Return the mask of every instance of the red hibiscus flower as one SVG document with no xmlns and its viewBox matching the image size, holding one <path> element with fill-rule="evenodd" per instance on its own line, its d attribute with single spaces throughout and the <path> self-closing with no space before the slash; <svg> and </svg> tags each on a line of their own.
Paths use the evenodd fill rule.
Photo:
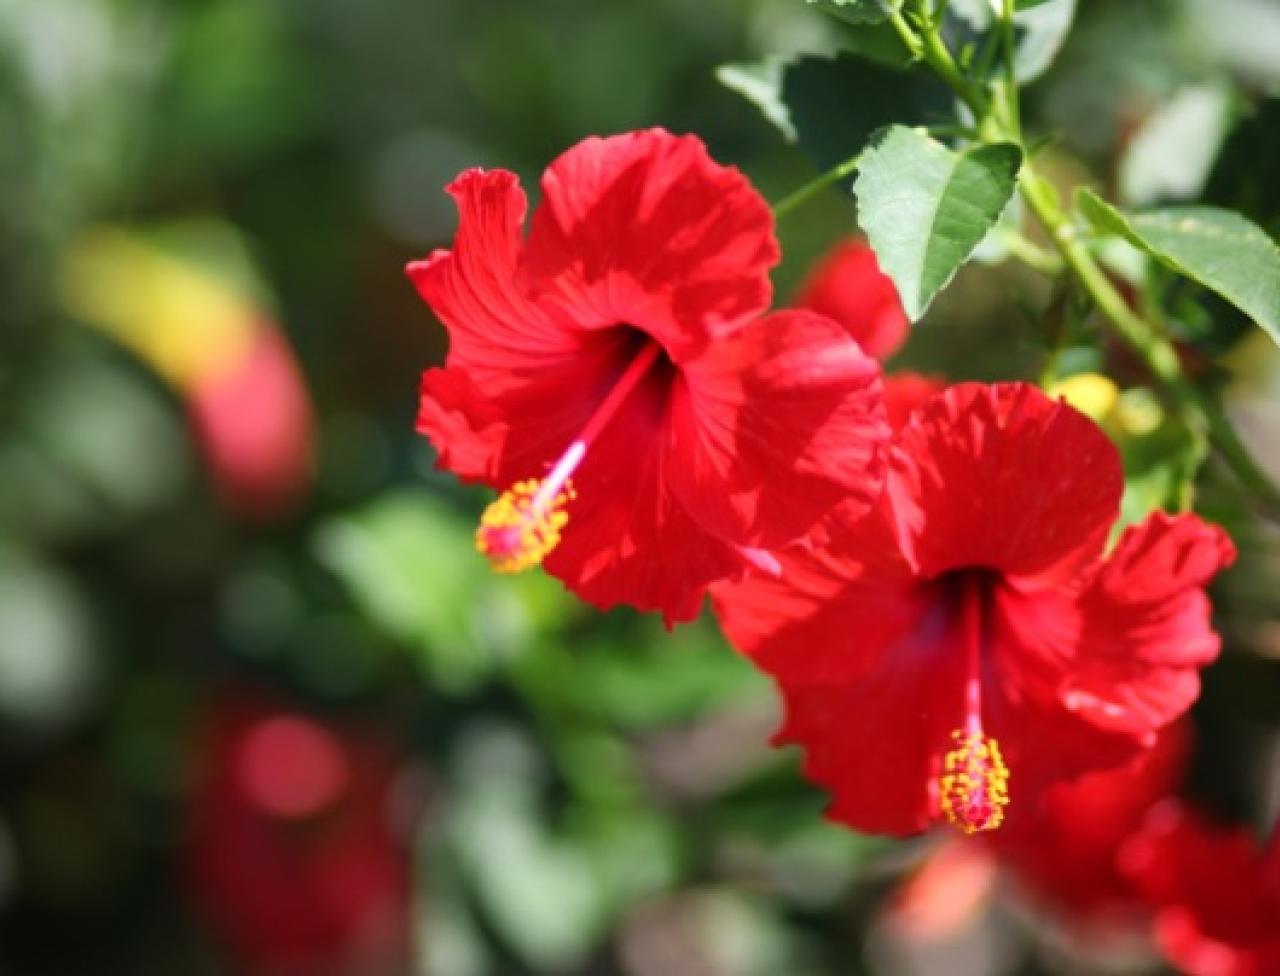
<svg viewBox="0 0 1280 976">
<path fill-rule="evenodd" d="M 717 609 L 729 639 L 779 682 L 787 717 L 778 739 L 807 749 L 806 773 L 835 793 L 830 815 L 859 829 L 905 836 L 944 816 L 966 832 L 998 826 L 1013 788 L 1029 804 L 1050 782 L 1126 761 L 1153 742 L 1156 732 L 1184 711 L 1198 694 L 1198 670 L 1219 651 L 1202 585 L 1235 554 L 1227 536 L 1193 516 L 1157 515 L 1124 533 L 1108 558 L 1102 553 L 1119 505 L 1123 477 L 1118 453 L 1095 423 L 1026 384 L 961 384 L 920 407 L 899 435 L 881 504 L 824 548 L 784 553 L 778 578 L 758 577 L 716 587 Z"/>
<path fill-rule="evenodd" d="M 1146 904 L 1131 880 L 1121 870 L 1117 857 L 1125 840 L 1137 829 L 1152 806 L 1178 788 L 1184 772 L 1190 737 L 1189 721 L 1181 720 L 1163 729 L 1154 748 L 1124 766 L 1090 774 L 1048 788 L 1027 815 L 1011 819 L 1008 828 L 989 835 L 991 849 L 1024 890 L 1071 922 L 1097 929 L 1130 929 L 1146 924 Z"/>
<path fill-rule="evenodd" d="M 447 364 L 424 374 L 418 428 L 439 450 L 441 465 L 465 479 L 509 490 L 484 513 L 476 544 L 500 571 L 518 571 L 541 562 L 580 596 L 602 608 L 621 603 L 663 611 L 669 621 L 692 618 L 707 584 L 774 561 L 767 551 L 804 535 L 831 506 L 845 497 L 870 506 L 883 475 L 879 447 L 887 435 L 877 367 L 835 322 L 798 310 L 760 319 L 770 300 L 768 272 L 779 256 L 769 208 L 738 171 L 714 164 L 699 139 L 653 130 L 582 142 L 549 165 L 527 241 L 521 234 L 527 199 L 511 172 L 467 170 L 449 188 L 461 211 L 454 247 L 409 265 L 408 274 L 450 333 Z"/>
<path fill-rule="evenodd" d="M 835 246 L 813 270 L 802 285 L 794 306 L 811 310 L 839 322 L 861 345 L 868 354 L 880 360 L 887 359 L 902 346 L 908 336 L 910 324 L 893 281 L 880 271 L 873 249 L 861 239 L 850 239 Z"/>
<path fill-rule="evenodd" d="M 1153 808 L 1140 831 L 1122 849 L 1121 866 L 1157 910 L 1154 927 L 1158 947 L 1170 962 L 1191 976 L 1273 976 L 1280 973 L 1280 828 L 1273 828 L 1270 841 L 1263 849 L 1249 828 L 1216 822 L 1179 801 L 1170 799 Z"/>
</svg>

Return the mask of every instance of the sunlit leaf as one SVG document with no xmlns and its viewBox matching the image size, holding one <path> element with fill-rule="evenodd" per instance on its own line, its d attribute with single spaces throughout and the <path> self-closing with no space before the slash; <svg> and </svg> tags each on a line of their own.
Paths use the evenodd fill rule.
<svg viewBox="0 0 1280 976">
<path fill-rule="evenodd" d="M 1209 288 L 1250 316 L 1276 341 L 1280 344 L 1280 248 L 1261 228 L 1236 212 L 1201 206 L 1172 207 L 1132 214 L 1122 212 L 1085 187 L 1076 194 L 1079 211 L 1098 229 L 1125 238 L 1179 274 Z"/>
<path fill-rule="evenodd" d="M 914 321 L 922 316 L 936 294 L 947 284 L 1000 217 L 1012 195 L 1022 156 L 1018 147 L 1006 144 L 974 147 L 954 152 L 918 130 L 895 125 L 864 155 L 855 185 L 861 224 L 875 250 L 882 269 L 894 279 L 908 314 Z"/>
</svg>

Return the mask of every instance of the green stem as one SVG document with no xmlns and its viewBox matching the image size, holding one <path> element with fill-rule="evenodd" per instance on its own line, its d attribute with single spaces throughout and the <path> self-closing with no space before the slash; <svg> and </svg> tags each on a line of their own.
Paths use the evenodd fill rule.
<svg viewBox="0 0 1280 976">
<path fill-rule="evenodd" d="M 889 16 L 889 21 L 899 35 L 905 46 L 914 59 L 923 57 L 923 48 L 920 38 L 907 22 L 905 18 L 900 11 L 896 11 Z"/>
<path fill-rule="evenodd" d="M 1005 123 L 1009 134 L 1013 136 L 1013 141 L 1021 143 L 1021 125 L 1018 86 L 1016 71 L 1016 41 L 1014 29 L 1014 0 L 1003 0 L 1000 27 L 1001 40 L 1004 52 L 1004 63 L 1005 75 L 1001 102 L 1005 116 Z"/>
<path fill-rule="evenodd" d="M 800 206 L 826 189 L 853 174 L 856 170 L 861 158 L 861 152 L 825 172 L 812 181 L 802 186 L 773 205 L 774 218 L 779 218 Z"/>
<path fill-rule="evenodd" d="M 1012 255 L 1030 267 L 1051 277 L 1056 277 L 1062 273 L 1065 268 L 1064 260 L 1054 251 L 1050 251 L 1035 244 L 1018 231 L 1008 228 L 997 230 L 1001 240 Z"/>
<path fill-rule="evenodd" d="M 979 120 L 986 115 L 988 105 L 985 94 L 979 87 L 972 85 L 957 64 L 939 34 L 937 21 L 924 22 L 922 31 L 917 33 L 899 11 L 890 16 L 890 22 L 913 57 L 924 60 L 933 70 L 966 104 Z"/>
<path fill-rule="evenodd" d="M 1037 218 L 1049 232 L 1064 260 L 1114 330 L 1141 358 L 1147 367 L 1184 411 L 1203 425 L 1215 447 L 1243 484 L 1252 491 L 1272 515 L 1280 515 L 1280 490 L 1257 464 L 1221 410 L 1185 377 L 1174 345 L 1134 312 L 1093 257 L 1047 186 L 1034 172 L 1030 161 L 1026 161 L 1018 179 L 1022 195 Z"/>
</svg>

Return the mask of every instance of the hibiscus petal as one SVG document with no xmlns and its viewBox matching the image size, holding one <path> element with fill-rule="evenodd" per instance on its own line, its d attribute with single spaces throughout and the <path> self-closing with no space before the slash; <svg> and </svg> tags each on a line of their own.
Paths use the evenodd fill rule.
<svg viewBox="0 0 1280 976">
<path fill-rule="evenodd" d="M 982 707 L 990 732 L 998 739 L 1012 773 L 1014 801 L 1009 808 L 1011 818 L 1035 807 L 1041 790 L 1063 780 L 1133 760 L 1149 742 L 1150 729 L 1127 731 L 1094 721 L 1095 716 L 1080 703 L 1072 707 L 1065 704 L 1060 691 L 1078 665 L 1084 624 L 1071 592 L 1047 590 L 1024 592 L 1005 586 L 996 592 Z"/>
<path fill-rule="evenodd" d="M 508 431 L 503 412 L 477 390 L 463 370 L 431 369 L 424 372 L 421 379 L 419 411 L 416 424 L 417 431 L 430 439 L 438 454 L 437 466 L 451 471 L 464 480 L 493 483 L 496 478 L 496 463 Z"/>
<path fill-rule="evenodd" d="M 891 539 L 892 526 L 878 511 L 856 523 L 830 544 L 819 548 L 796 545 L 775 554 L 780 572 L 751 574 L 739 580 L 717 584 L 712 589 L 715 610 L 729 642 L 767 672 L 781 680 L 801 684 L 843 683 L 874 667 L 879 658 L 918 630 L 929 609 L 928 599 L 919 594 Z"/>
<path fill-rule="evenodd" d="M 534 216 L 524 264 L 532 289 L 559 302 L 580 324 L 601 327 L 627 322 L 651 333 L 677 362 L 700 350 L 712 336 L 722 334 L 766 310 L 772 294 L 767 272 L 780 259 L 770 208 L 737 169 L 714 163 L 699 138 L 654 129 L 606 138 L 588 138 L 550 164 L 542 180 L 543 201 Z"/>
<path fill-rule="evenodd" d="M 439 464 L 466 480 L 481 480 L 501 490 L 522 479 L 544 477 L 555 460 L 567 449 L 627 364 L 633 344 L 623 332 L 588 333 L 574 350 L 547 361 L 541 368 L 510 370 L 496 393 L 475 378 L 485 371 L 456 365 L 427 371 L 422 380 L 417 430 L 429 438 L 440 453 Z"/>
<path fill-rule="evenodd" d="M 851 516 L 865 512 L 880 494 L 884 465 L 882 446 L 890 434 L 885 419 L 879 368 L 834 322 L 807 312 L 784 312 L 757 322 L 707 347 L 702 355 L 681 365 L 681 379 L 673 388 L 665 472 L 672 490 L 695 520 L 726 538 L 763 548 L 780 547 L 802 535 L 839 502 Z"/>
<path fill-rule="evenodd" d="M 1010 576 L 1039 577 L 1023 581 L 1028 585 L 1061 585 L 1099 555 L 1118 510 L 1124 479 L 1118 452 L 1096 424 L 1063 402 L 1051 400 L 1031 385 L 1018 383 L 989 385 L 967 383 L 954 386 L 919 409 L 900 434 L 900 452 L 890 478 L 890 490 L 904 527 L 904 542 L 927 578 L 960 567 L 986 567 Z"/>
<path fill-rule="evenodd" d="M 1141 526 L 1129 528 L 1078 602 L 1082 625 L 1079 657 L 1061 693 L 1064 702 L 1101 727 L 1117 729 L 1141 736 L 1167 723 L 1191 705 L 1199 691 L 1198 669 L 1216 658 L 1221 642 L 1211 626 L 1211 606 L 1202 589 L 1215 573 L 1233 561 L 1236 550 L 1224 532 L 1192 515 L 1173 516 L 1155 512 Z"/>
<path fill-rule="evenodd" d="M 941 765 L 940 749 L 949 745 L 949 731 L 959 725 L 963 682 L 962 653 L 905 652 L 900 648 L 879 655 L 855 682 L 816 685 L 781 683 L 786 719 L 776 741 L 801 745 L 805 750 L 804 774 L 833 792 L 828 816 L 859 830 L 905 836 L 923 831 L 937 814 L 932 787 Z"/>
<path fill-rule="evenodd" d="M 829 815 L 858 829 L 906 835 L 923 830 L 935 812 L 929 787 L 952 729 L 960 724 L 963 698 L 963 655 L 951 647 L 948 614 L 915 586 L 893 543 L 891 525 L 878 511 L 844 532 L 831 546 L 811 551 L 797 546 L 780 553 L 781 576 L 756 575 L 712 587 L 715 608 L 729 641 L 778 681 L 787 718 L 775 741 L 800 745 L 806 750 L 805 774 L 834 793 Z"/>
<path fill-rule="evenodd" d="M 709 582 L 741 574 L 749 563 L 738 548 L 704 531 L 672 496 L 662 480 L 662 451 L 656 432 L 665 413 L 669 378 L 657 370 L 643 382 L 588 453 L 574 477 L 576 496 L 568 505 L 569 521 L 558 547 L 546 558 L 545 567 L 581 598 L 603 610 L 624 602 L 643 610 L 662 610 L 668 623 L 695 618 Z"/>
<path fill-rule="evenodd" d="M 514 174 L 506 171 L 465 170 L 447 189 L 459 207 L 459 225 L 452 251 L 436 251 L 424 260 L 410 263 L 405 270 L 423 297 L 448 329 L 450 340 L 448 366 L 470 370 L 470 379 L 490 397 L 499 396 L 510 387 L 522 385 L 529 373 L 559 362 L 579 349 L 582 340 L 574 331 L 531 301 L 517 285 L 517 269 L 522 248 L 522 225 L 528 202 Z"/>
</svg>

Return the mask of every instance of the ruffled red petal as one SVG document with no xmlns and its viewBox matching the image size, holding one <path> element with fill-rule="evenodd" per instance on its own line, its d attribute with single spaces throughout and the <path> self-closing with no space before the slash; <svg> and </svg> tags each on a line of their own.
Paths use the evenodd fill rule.
<svg viewBox="0 0 1280 976">
<path fill-rule="evenodd" d="M 465 371 L 439 368 L 425 371 L 421 377 L 419 406 L 416 429 L 430 440 L 438 453 L 438 466 L 451 471 L 463 480 L 493 483 L 497 480 L 496 466 L 509 429 L 503 411 L 477 390 Z"/>
<path fill-rule="evenodd" d="M 501 392 L 489 393 L 489 388 L 475 381 L 478 370 L 453 366 L 428 371 L 423 375 L 417 427 L 439 450 L 438 464 L 466 480 L 480 480 L 501 490 L 522 479 L 544 477 L 549 466 L 578 434 L 598 404 L 627 365 L 633 346 L 624 332 L 612 331 L 589 334 L 572 353 L 546 362 L 541 369 L 507 371 Z"/>
<path fill-rule="evenodd" d="M 908 337 L 910 324 L 893 281 L 880 271 L 874 252 L 864 241 L 854 239 L 839 244 L 830 251 L 806 278 L 794 303 L 796 307 L 805 308 L 839 322 L 870 356 L 880 360 L 886 359 L 899 349 Z"/>
<path fill-rule="evenodd" d="M 623 321 L 652 334 L 677 363 L 699 352 L 711 338 L 726 334 L 767 310 L 772 295 L 768 272 L 780 257 L 769 206 L 737 169 L 714 163 L 700 139 L 654 129 L 604 138 L 587 138 L 552 162 L 542 179 L 543 201 L 534 216 L 523 264 L 533 288 L 563 308 L 582 326 L 606 327 Z"/>
<path fill-rule="evenodd" d="M 459 208 L 459 225 L 452 250 L 435 252 L 424 260 L 410 263 L 405 269 L 421 295 L 449 331 L 448 367 L 469 370 L 471 381 L 489 397 L 499 397 L 511 387 L 524 384 L 530 374 L 575 354 L 584 342 L 579 330 L 539 305 L 519 286 L 517 270 L 523 248 L 522 227 L 528 203 L 515 175 L 503 170 L 486 171 L 474 169 L 463 172 L 447 189 Z"/>
<path fill-rule="evenodd" d="M 1147 742 L 1096 724 L 1063 703 L 1062 692 L 1080 655 L 1082 626 L 1079 612 L 1069 590 L 1020 592 L 1006 584 L 996 594 L 988 656 L 990 662 L 984 689 L 984 717 L 991 732 L 1000 742 L 1010 769 L 1016 773 L 1018 797 L 1034 804 L 1040 791 L 1062 780 L 1131 761 Z M 1011 820 L 1019 812 L 1016 808 L 1010 811 Z"/>
<path fill-rule="evenodd" d="M 828 815 L 857 829 L 906 836 L 924 829 L 935 812 L 929 786 L 940 761 L 938 748 L 960 721 L 964 654 L 948 652 L 953 635 L 949 617 L 920 590 L 893 540 L 893 525 L 878 512 L 858 522 L 829 546 L 811 550 L 795 547 L 780 556 L 781 572 L 775 579 L 757 575 L 713 587 L 714 605 L 728 640 L 777 680 L 787 716 L 775 742 L 799 744 L 805 749 L 805 774 L 834 792 Z"/>
<path fill-rule="evenodd" d="M 1199 694 L 1198 670 L 1216 658 L 1221 641 L 1211 627 L 1211 606 L 1202 588 L 1217 572 L 1234 562 L 1235 548 L 1224 532 L 1192 515 L 1174 516 L 1155 512 L 1141 526 L 1129 528 L 1078 602 L 1081 620 L 1080 653 L 1060 694 L 1066 707 L 1099 727 L 1143 738 L 1187 709 Z"/>
<path fill-rule="evenodd" d="M 1124 480 L 1119 454 L 1097 425 L 1063 402 L 1051 400 L 1032 385 L 1017 383 L 989 385 L 969 383 L 954 386 L 918 409 L 900 435 L 900 452 L 889 482 L 907 546 L 923 576 L 930 577 L 961 567 L 988 568 L 1009 576 L 1040 577 L 1038 585 L 1053 586 L 1068 579 L 1100 554 L 1118 510 Z"/>
<path fill-rule="evenodd" d="M 429 370 L 423 377 L 417 427 L 438 448 L 440 465 L 469 480 L 482 480 L 502 489 L 513 479 L 542 476 L 547 462 L 563 450 L 594 404 L 571 390 L 592 390 L 609 375 L 611 349 L 595 335 L 574 331 L 538 305 L 517 284 L 526 200 L 514 174 L 504 171 L 466 170 L 447 188 L 459 207 L 459 225 L 453 249 L 410 264 L 406 272 L 449 332 L 449 351 L 445 369 Z M 539 423 L 527 422 L 532 410 Z"/>
<path fill-rule="evenodd" d="M 807 312 L 782 312 L 751 324 L 734 335 L 708 345 L 703 354 L 684 363 L 673 390 L 665 471 L 673 493 L 696 521 L 724 538 L 767 549 L 782 546 L 805 533 L 838 503 L 855 515 L 866 511 L 879 495 L 884 467 L 882 447 L 890 433 L 885 421 L 879 368 L 833 322 Z"/>
</svg>

